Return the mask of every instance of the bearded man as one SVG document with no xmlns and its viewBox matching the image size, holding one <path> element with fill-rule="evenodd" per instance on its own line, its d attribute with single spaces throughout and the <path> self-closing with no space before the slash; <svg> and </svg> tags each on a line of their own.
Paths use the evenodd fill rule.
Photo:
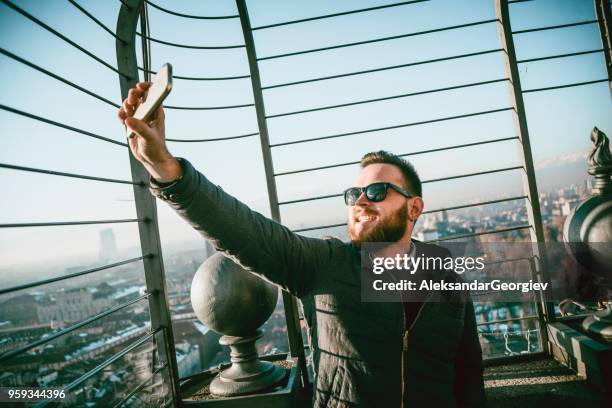
<svg viewBox="0 0 612 408">
<path fill-rule="evenodd" d="M 420 180 L 414 168 L 404 159 L 384 151 L 369 153 L 363 157 L 355 186 L 346 190 L 344 196 L 348 209 L 349 243 L 334 238 L 322 239 L 304 237 L 252 210 L 211 182 L 186 160 L 172 156 L 165 145 L 164 109 L 159 109 L 154 123 L 148 124 L 132 117 L 136 105 L 148 87 L 148 83 L 141 83 L 131 90 L 118 113 L 119 119 L 137 134 L 128 141 L 132 152 L 151 175 L 150 189 L 153 194 L 167 203 L 217 249 L 231 257 L 247 270 L 263 277 L 299 298 L 303 305 L 313 360 L 314 386 L 312 403 L 314 407 L 430 407 L 481 407 L 485 405 L 481 350 L 476 329 L 473 305 L 468 299 L 453 299 L 443 302 L 414 301 L 406 302 L 364 302 L 361 298 L 360 276 L 362 247 L 367 243 L 385 243 L 376 255 L 393 257 L 398 254 L 449 254 L 445 249 L 411 239 L 413 228 L 424 207 Z M 439 298 L 455 296 L 439 292 Z"/>
</svg>

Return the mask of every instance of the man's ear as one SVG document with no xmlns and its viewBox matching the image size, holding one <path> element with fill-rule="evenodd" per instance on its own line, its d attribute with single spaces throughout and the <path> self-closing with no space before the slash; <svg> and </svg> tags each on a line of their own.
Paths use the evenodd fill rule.
<svg viewBox="0 0 612 408">
<path fill-rule="evenodd" d="M 412 203 L 407 205 L 409 206 L 408 216 L 410 220 L 411 221 L 415 222 L 422 213 L 424 209 L 424 203 L 421 197 L 417 196 L 410 200 L 408 200 Z"/>
</svg>

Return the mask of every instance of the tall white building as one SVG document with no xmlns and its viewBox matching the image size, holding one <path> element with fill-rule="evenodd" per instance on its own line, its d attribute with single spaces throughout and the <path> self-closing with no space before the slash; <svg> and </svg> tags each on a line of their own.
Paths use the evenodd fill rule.
<svg viewBox="0 0 612 408">
<path fill-rule="evenodd" d="M 108 228 L 100 231 L 100 262 L 107 262 L 115 260 L 118 258 L 118 253 L 117 249 L 115 236 L 112 228 Z"/>
</svg>

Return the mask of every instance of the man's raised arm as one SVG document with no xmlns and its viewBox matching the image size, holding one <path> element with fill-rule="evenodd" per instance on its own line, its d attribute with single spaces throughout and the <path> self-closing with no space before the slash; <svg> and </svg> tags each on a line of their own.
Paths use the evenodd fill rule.
<svg viewBox="0 0 612 408">
<path fill-rule="evenodd" d="M 132 117 L 136 106 L 148 87 L 148 83 L 141 83 L 131 89 L 118 114 L 120 120 L 137 134 L 129 140 L 130 148 L 135 157 L 142 163 L 151 176 L 151 190 L 156 196 L 165 201 L 219 250 L 231 256 L 243 266 L 253 272 L 261 275 L 299 297 L 309 291 L 320 277 L 318 273 L 332 257 L 333 242 L 299 236 L 283 226 L 259 214 L 212 183 L 186 160 L 173 157 L 168 150 L 165 143 L 164 111 L 160 107 L 155 120 L 150 125 Z"/>
</svg>

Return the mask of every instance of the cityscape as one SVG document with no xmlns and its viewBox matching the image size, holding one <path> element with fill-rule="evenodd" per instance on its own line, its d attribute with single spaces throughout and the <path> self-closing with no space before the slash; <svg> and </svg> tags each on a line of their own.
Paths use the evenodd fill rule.
<svg viewBox="0 0 612 408">
<path fill-rule="evenodd" d="M 12 357 L 4 363 L 0 377 L 0 386 L 16 386 L 63 387 L 150 331 L 148 303 L 142 296 L 145 292 L 144 271 L 140 263 L 129 263 L 102 272 L 0 296 L 0 355 L 57 334 L 65 328 L 110 309 L 129 304 L 108 318 L 98 319 L 71 332 Z M 199 248 L 164 253 L 167 289 L 173 321 L 174 338 L 179 374 L 183 378 L 229 361 L 229 349 L 218 344 L 220 336 L 197 320 L 190 304 L 190 284 L 196 270 L 215 250 L 203 239 Z M 477 324 L 484 358 L 489 358 L 540 351 L 539 320 L 528 318 L 537 314 L 536 302 L 495 304 L 475 300 Z M 426 214 L 417 226 L 415 236 L 422 241 L 525 225 L 528 219 L 524 200 L 514 200 L 495 204 Z M 100 378 L 95 377 L 81 384 L 71 393 L 69 403 L 76 405 L 89 401 L 104 406 L 117 403 L 161 365 L 155 345 L 151 340 L 127 354 L 103 371 Z M 574 185 L 540 194 L 540 201 L 547 240 L 558 241 L 562 239 L 563 221 L 576 204 L 588 196 L 587 181 L 580 185 Z M 288 351 L 287 332 L 282 301 L 280 297 L 276 309 L 262 328 L 264 336 L 257 344 L 260 355 L 276 354 Z M 67 274 L 118 261 L 121 257 L 112 228 L 100 230 L 99 260 L 97 264 L 73 266 L 65 270 Z M 153 406 L 163 393 L 164 382 L 158 374 L 149 386 L 127 400 L 125 406 Z M 477 242 L 500 240 L 507 242 L 529 241 L 528 230 L 517 229 L 501 234 L 482 235 L 471 238 Z"/>
</svg>

